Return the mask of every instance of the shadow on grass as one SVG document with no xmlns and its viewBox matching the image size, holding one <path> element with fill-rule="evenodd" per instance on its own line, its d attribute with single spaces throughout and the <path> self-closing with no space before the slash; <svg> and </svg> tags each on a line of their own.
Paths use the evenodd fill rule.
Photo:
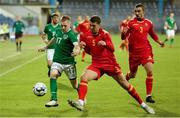
<svg viewBox="0 0 180 118">
<path fill-rule="evenodd" d="M 72 112 L 72 110 L 76 111 L 77 112 L 77 116 L 75 117 L 79 116 L 77 117 L 88 117 L 88 110 L 80 111 L 76 110 L 78 109 L 73 108 L 71 109 L 61 110 L 60 112 L 64 114 L 68 114 L 68 113 Z M 63 115 L 62 114 L 62 116 L 63 116 Z M 50 115 L 50 117 L 51 117 L 51 116 Z"/>
<path fill-rule="evenodd" d="M 180 114 L 178 113 L 171 112 L 167 110 L 162 109 L 155 106 L 152 108 L 155 110 L 156 114 L 154 115 L 149 114 L 145 114 L 141 117 L 148 117 L 146 116 L 151 117 L 180 117 Z M 136 107 L 141 107 L 139 105 L 134 103 L 129 103 L 132 105 Z M 151 106 L 151 105 L 150 104 L 150 106 Z"/>
<path fill-rule="evenodd" d="M 68 91 L 73 91 L 74 89 L 70 86 L 72 85 L 68 86 L 67 85 L 60 83 L 58 83 L 58 89 Z"/>
<path fill-rule="evenodd" d="M 161 108 L 155 107 L 156 112 L 156 116 L 161 117 L 180 117 L 180 114 L 178 113 L 171 112 L 167 110 L 165 110 Z"/>
</svg>

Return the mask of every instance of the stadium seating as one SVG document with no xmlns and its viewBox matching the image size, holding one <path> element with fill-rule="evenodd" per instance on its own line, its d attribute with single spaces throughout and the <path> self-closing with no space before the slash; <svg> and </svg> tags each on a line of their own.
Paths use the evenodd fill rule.
<svg viewBox="0 0 180 118">
<path fill-rule="evenodd" d="M 3 16 L 5 15 L 0 14 L 0 24 L 5 24 L 3 23 L 10 25 L 8 26 L 12 26 L 14 21 L 12 21 L 14 20 L 8 17 Z"/>
<path fill-rule="evenodd" d="M 142 2 L 144 0 L 139 0 L 134 1 L 130 0 L 110 0 L 110 7 L 109 14 L 109 18 L 105 19 L 104 16 L 104 7 L 103 0 L 90 0 L 92 1 L 86 0 L 82 0 L 84 1 L 78 0 L 74 1 L 70 0 L 64 0 L 62 6 L 63 11 L 60 11 L 64 14 L 70 15 L 74 21 L 78 15 L 83 15 L 87 14 L 90 15 L 90 16 L 95 14 L 100 16 L 100 17 L 104 18 L 103 21 L 102 25 L 109 30 L 116 32 L 118 31 L 118 26 L 119 22 L 123 20 L 128 15 L 132 15 L 132 12 L 134 8 L 134 5 L 140 2 L 141 2 L 144 4 L 146 9 L 146 18 L 150 19 L 155 25 L 155 29 L 159 31 L 162 31 L 163 29 L 163 25 L 165 20 L 165 16 L 168 14 L 164 14 L 163 13 L 164 17 L 160 18 L 159 16 L 158 9 L 158 2 L 157 0 L 149 1 L 145 0 Z M 171 5 L 167 3 L 165 4 L 164 5 L 164 13 L 169 13 L 172 9 L 175 10 L 175 14 L 180 14 L 180 7 L 177 5 L 175 5 L 171 6 Z M 177 25 L 178 24 L 180 23 L 180 17 L 176 16 L 177 21 Z"/>
</svg>

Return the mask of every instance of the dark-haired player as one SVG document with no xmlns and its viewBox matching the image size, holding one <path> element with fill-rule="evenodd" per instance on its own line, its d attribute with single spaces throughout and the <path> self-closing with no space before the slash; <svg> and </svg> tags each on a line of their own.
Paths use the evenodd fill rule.
<svg viewBox="0 0 180 118">
<path fill-rule="evenodd" d="M 152 22 L 144 17 L 145 13 L 144 11 L 145 9 L 143 4 L 137 4 L 134 10 L 135 18 L 129 21 L 127 26 L 126 37 L 128 38 L 129 48 L 129 65 L 130 71 L 131 72 L 127 73 L 126 78 L 128 80 L 131 78 L 135 78 L 138 68 L 139 65 L 143 65 L 143 66 L 146 71 L 146 76 L 147 74 L 146 81 L 146 102 L 155 103 L 155 101 L 152 97 L 153 76 L 153 71 L 152 67 L 154 62 L 153 57 L 152 48 L 149 41 L 148 40 L 147 36 L 150 35 L 154 41 L 158 43 L 159 45 L 164 46 L 164 44 L 163 42 L 159 40 L 157 35 L 154 31 Z"/>
<path fill-rule="evenodd" d="M 111 37 L 109 33 L 100 27 L 101 20 L 99 16 L 92 16 L 90 20 L 90 30 L 83 35 L 80 36 L 80 46 L 88 53 L 92 56 L 92 61 L 91 65 L 89 65 L 81 77 L 81 80 L 78 93 L 79 97 L 80 98 L 76 101 L 72 100 L 68 100 L 69 104 L 73 107 L 77 108 L 79 110 L 84 110 L 85 101 L 84 103 L 84 101 L 87 94 L 88 88 L 88 82 L 92 80 L 98 80 L 103 74 L 107 74 L 113 78 L 121 87 L 128 91 L 128 92 L 141 106 L 147 113 L 153 114 L 155 113 L 153 109 L 143 102 L 143 101 L 132 85 L 128 83 L 123 74 L 119 65 L 116 61 L 114 53 L 114 47 L 112 43 Z"/>
</svg>

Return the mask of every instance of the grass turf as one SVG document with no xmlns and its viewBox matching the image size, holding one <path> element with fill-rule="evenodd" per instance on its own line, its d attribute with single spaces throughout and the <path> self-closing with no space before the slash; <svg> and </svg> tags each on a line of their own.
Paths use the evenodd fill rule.
<svg viewBox="0 0 180 118">
<path fill-rule="evenodd" d="M 70 107 L 67 102 L 67 99 L 70 98 L 77 99 L 77 92 L 73 90 L 67 77 L 63 74 L 58 80 L 58 98 L 60 106 L 55 108 L 45 108 L 44 105 L 49 99 L 50 97 L 49 91 L 46 95 L 42 97 L 38 97 L 33 94 L 32 89 L 33 85 L 37 82 L 42 82 L 46 84 L 49 90 L 49 78 L 47 77 L 47 73 L 46 58 L 44 53 L 38 53 L 37 48 L 43 45 L 42 41 L 40 40 L 40 36 L 26 36 L 23 38 L 22 53 L 16 53 L 15 43 L 10 41 L 0 42 L 0 117 L 6 117 L 10 116 L 17 117 L 31 117 L 35 116 L 40 117 L 65 117 L 69 116 L 74 117 L 134 117 L 180 117 L 180 108 L 178 104 L 180 103 L 180 79 L 180 35 L 176 35 L 173 49 L 167 46 L 164 48 L 160 48 L 155 42 L 150 39 L 153 47 L 154 56 L 155 62 L 153 70 L 154 72 L 154 80 L 153 95 L 156 101 L 156 104 L 148 104 L 155 109 L 156 113 L 155 115 L 149 115 L 139 107 L 135 100 L 128 95 L 111 77 L 104 75 L 100 80 L 96 81 L 90 81 L 89 86 L 87 100 L 88 100 L 87 107 L 85 112 L 80 112 Z M 127 52 L 120 50 L 118 47 L 120 43 L 119 35 L 112 35 L 113 42 L 115 45 L 116 50 L 115 53 L 118 62 L 121 66 L 124 73 L 128 72 L 128 56 Z M 130 81 L 134 86 L 142 97 L 145 100 L 145 80 L 146 76 L 145 71 L 140 65 L 136 78 Z M 78 79 L 86 66 L 90 64 L 91 60 L 90 56 L 86 55 L 85 62 L 81 62 L 81 56 L 76 57 L 77 63 Z M 161 40 L 166 37 L 163 35 L 159 35 Z"/>
</svg>

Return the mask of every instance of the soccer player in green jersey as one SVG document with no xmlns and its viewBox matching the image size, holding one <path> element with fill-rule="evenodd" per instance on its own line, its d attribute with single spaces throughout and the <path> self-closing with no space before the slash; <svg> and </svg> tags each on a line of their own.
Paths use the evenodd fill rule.
<svg viewBox="0 0 180 118">
<path fill-rule="evenodd" d="M 16 46 L 17 51 L 21 51 L 22 39 L 23 33 L 25 29 L 25 26 L 23 22 L 21 21 L 19 15 L 18 17 L 17 15 L 16 20 L 13 25 L 13 31 L 15 32 L 15 36 Z"/>
<path fill-rule="evenodd" d="M 47 43 L 50 42 L 51 39 L 55 36 L 56 32 L 56 30 L 60 28 L 59 19 L 59 15 L 57 13 L 53 13 L 51 16 L 51 23 L 50 23 L 45 26 L 44 33 L 42 34 L 42 38 L 45 44 L 49 44 Z M 48 76 L 50 76 L 50 66 L 51 68 L 54 53 L 55 43 L 50 43 L 52 44 L 48 46 L 47 49 L 47 60 L 48 72 Z"/>
<path fill-rule="evenodd" d="M 76 89 L 78 88 L 78 84 L 76 80 L 77 76 L 76 69 L 75 63 L 76 64 L 74 56 L 78 55 L 80 52 L 80 48 L 78 42 L 77 37 L 71 28 L 71 19 L 69 16 L 63 15 L 65 16 L 62 16 L 60 21 L 61 23 L 61 27 L 62 29 L 57 30 L 56 35 L 54 39 L 54 41 L 56 41 L 55 51 L 53 59 L 53 63 L 51 67 L 50 80 L 50 87 L 51 97 L 50 101 L 45 104 L 46 107 L 53 107 L 58 106 L 57 97 L 57 78 L 62 75 L 63 70 L 69 79 L 73 88 Z M 47 46 L 43 48 L 46 49 L 47 47 Z"/>
<path fill-rule="evenodd" d="M 170 12 L 170 16 L 166 19 L 165 23 L 164 28 L 166 32 L 166 38 L 164 42 L 164 43 L 170 40 L 169 46 L 172 47 L 173 41 L 174 43 L 175 30 L 177 30 L 177 27 L 176 22 L 174 17 L 174 13 L 172 12 Z"/>
</svg>

